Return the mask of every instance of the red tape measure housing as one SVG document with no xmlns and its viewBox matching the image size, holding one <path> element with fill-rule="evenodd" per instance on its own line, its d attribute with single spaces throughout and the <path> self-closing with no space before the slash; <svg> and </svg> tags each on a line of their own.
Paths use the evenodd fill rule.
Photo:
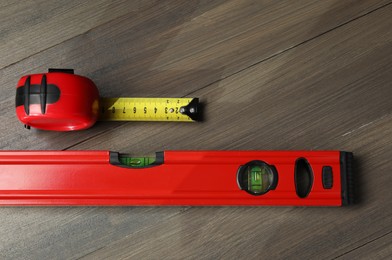
<svg viewBox="0 0 392 260">
<path fill-rule="evenodd" d="M 19 120 L 27 126 L 45 130 L 64 131 L 79 130 L 91 127 L 98 120 L 99 98 L 99 93 L 97 88 L 91 80 L 85 77 L 77 75 L 73 75 L 69 70 L 62 70 L 40 74 L 35 74 L 24 76 L 19 80 L 16 91 L 16 113 Z"/>
</svg>

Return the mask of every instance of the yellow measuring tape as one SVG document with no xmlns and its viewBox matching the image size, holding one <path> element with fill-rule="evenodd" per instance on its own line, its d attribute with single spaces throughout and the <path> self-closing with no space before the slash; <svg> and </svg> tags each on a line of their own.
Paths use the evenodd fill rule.
<svg viewBox="0 0 392 260">
<path fill-rule="evenodd" d="M 198 98 L 100 98 L 100 109 L 99 120 L 104 121 L 165 121 L 188 122 L 198 121 L 199 117 L 199 102 Z"/>
</svg>

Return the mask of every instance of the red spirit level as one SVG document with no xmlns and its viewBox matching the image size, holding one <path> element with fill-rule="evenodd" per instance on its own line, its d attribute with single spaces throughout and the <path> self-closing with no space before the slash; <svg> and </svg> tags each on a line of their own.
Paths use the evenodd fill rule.
<svg viewBox="0 0 392 260">
<path fill-rule="evenodd" d="M 0 155 L 0 204 L 5 205 L 212 205 L 235 205 L 239 206 L 252 205 L 337 206 L 352 204 L 353 200 L 352 171 L 352 153 L 336 151 L 172 151 L 158 152 L 155 157 L 137 157 L 106 151 L 2 151 Z"/>
<path fill-rule="evenodd" d="M 32 127 L 45 130 L 64 131 L 69 131 L 85 129 L 91 127 L 97 120 L 112 121 L 159 121 L 190 122 L 197 121 L 200 115 L 199 102 L 197 98 L 106 98 L 99 97 L 97 86 L 88 78 L 73 74 L 73 69 L 49 69 L 49 73 L 35 74 L 24 76 L 19 80 L 16 91 L 16 113 L 19 119 L 27 128 Z"/>
</svg>

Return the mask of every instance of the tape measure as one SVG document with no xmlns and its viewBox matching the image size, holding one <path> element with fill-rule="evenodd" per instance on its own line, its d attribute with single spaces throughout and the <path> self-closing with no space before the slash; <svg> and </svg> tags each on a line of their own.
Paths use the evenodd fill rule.
<svg viewBox="0 0 392 260">
<path fill-rule="evenodd" d="M 197 98 L 100 98 L 100 112 L 98 120 L 105 121 L 164 121 L 187 122 L 193 122 L 197 120 L 198 113 L 198 104 L 199 102 Z"/>
<path fill-rule="evenodd" d="M 85 129 L 91 127 L 97 120 L 108 121 L 159 121 L 182 122 L 192 122 L 200 120 L 199 98 L 130 98 L 126 97 L 112 98 L 103 98 L 99 96 L 98 89 L 92 80 L 82 76 L 73 74 L 73 70 L 67 69 L 49 69 L 49 73 L 26 75 L 19 80 L 16 91 L 16 113 L 19 119 L 28 128 L 32 127 L 45 130 L 64 131 L 69 131 Z"/>
</svg>

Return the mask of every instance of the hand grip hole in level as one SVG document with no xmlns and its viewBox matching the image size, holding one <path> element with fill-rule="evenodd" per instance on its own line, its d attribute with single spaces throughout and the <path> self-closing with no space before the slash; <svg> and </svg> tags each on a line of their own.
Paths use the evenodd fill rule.
<svg viewBox="0 0 392 260">
<path fill-rule="evenodd" d="M 298 197 L 302 198 L 306 198 L 310 192 L 311 189 L 313 184 L 313 172 L 308 161 L 304 158 L 300 158 L 296 160 L 295 167 L 295 171 L 294 175 L 295 181 L 295 186 Z"/>
</svg>

